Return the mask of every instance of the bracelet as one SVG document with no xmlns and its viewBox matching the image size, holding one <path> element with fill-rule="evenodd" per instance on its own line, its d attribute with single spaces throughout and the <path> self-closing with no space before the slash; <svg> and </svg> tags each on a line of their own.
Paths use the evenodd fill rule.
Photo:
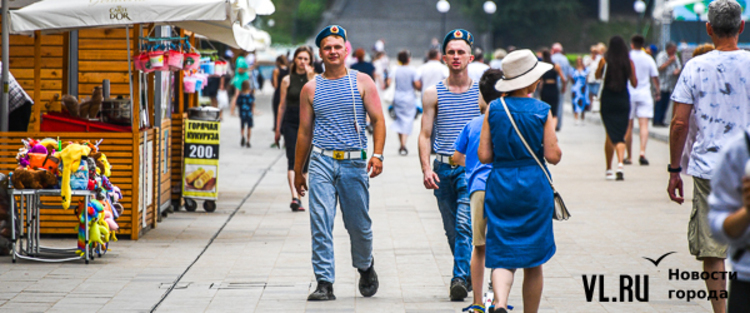
<svg viewBox="0 0 750 313">
<path fill-rule="evenodd" d="M 669 164 L 667 169 L 669 173 L 678 173 L 682 172 L 682 168 L 678 166 L 677 168 L 672 168 Z"/>
</svg>

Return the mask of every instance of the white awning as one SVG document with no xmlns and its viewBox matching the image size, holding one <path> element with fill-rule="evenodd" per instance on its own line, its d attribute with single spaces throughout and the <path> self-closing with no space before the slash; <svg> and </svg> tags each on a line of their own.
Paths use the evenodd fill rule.
<svg viewBox="0 0 750 313">
<path fill-rule="evenodd" d="M 255 40 L 252 36 L 253 28 L 247 26 L 257 15 L 256 7 L 265 14 L 273 13 L 275 9 L 270 0 L 44 0 L 10 12 L 11 33 L 28 33 L 39 30 L 44 31 L 58 31 L 87 28 L 112 27 L 153 23 L 174 25 L 203 35 L 211 39 L 245 50 L 254 50 L 256 46 Z"/>
</svg>

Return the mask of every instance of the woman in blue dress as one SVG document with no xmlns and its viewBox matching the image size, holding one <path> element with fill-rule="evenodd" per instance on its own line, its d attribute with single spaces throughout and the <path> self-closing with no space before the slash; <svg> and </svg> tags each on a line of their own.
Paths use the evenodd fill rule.
<svg viewBox="0 0 750 313">
<path fill-rule="evenodd" d="M 493 168 L 487 182 L 485 200 L 485 213 L 488 223 L 486 242 L 486 267 L 492 269 L 492 279 L 495 296 L 493 305 L 488 312 L 493 313 L 506 312 L 507 302 L 516 268 L 524 269 L 523 298 L 524 312 L 536 312 L 539 307 L 543 284 L 542 264 L 546 263 L 554 254 L 556 250 L 552 225 L 554 207 L 553 192 L 543 170 L 526 147 L 509 120 L 503 100 L 524 138 L 540 161 L 556 164 L 560 161 L 562 153 L 558 145 L 549 105 L 543 102 L 529 97 L 535 90 L 539 80 L 545 72 L 553 68 L 552 64 L 538 61 L 530 50 L 520 50 L 507 55 L 501 63 L 505 77 L 496 83 L 496 89 L 507 96 L 491 102 L 484 121 L 478 155 L 481 162 L 492 163 Z"/>
<path fill-rule="evenodd" d="M 573 83 L 571 88 L 572 94 L 571 96 L 576 125 L 582 124 L 585 117 L 585 111 L 589 104 L 589 99 L 586 81 L 589 71 L 584 65 L 580 55 L 577 59 L 575 68 L 571 69 L 571 75 Z"/>
</svg>

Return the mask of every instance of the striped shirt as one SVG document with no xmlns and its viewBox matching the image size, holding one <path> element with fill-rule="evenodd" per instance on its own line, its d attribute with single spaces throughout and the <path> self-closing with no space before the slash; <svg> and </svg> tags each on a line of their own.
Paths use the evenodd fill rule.
<svg viewBox="0 0 750 313">
<path fill-rule="evenodd" d="M 478 82 L 474 81 L 469 89 L 465 93 L 456 94 L 449 91 L 442 80 L 436 86 L 438 95 L 437 114 L 434 130 L 436 134 L 433 148 L 438 154 L 447 155 L 452 155 L 454 152 L 454 143 L 465 125 L 480 114 L 478 102 L 479 92 Z"/>
<path fill-rule="evenodd" d="M 313 145 L 324 150 L 334 150 L 349 151 L 367 149 L 367 138 L 365 134 L 366 120 L 366 113 L 362 99 L 357 86 L 357 70 L 350 70 L 346 76 L 333 80 L 324 79 L 322 75 L 316 75 L 316 85 L 313 102 L 313 109 L 315 117 L 313 136 Z M 358 135 L 355 126 L 354 108 L 356 108 L 356 117 L 360 131 Z M 354 97 L 354 105 L 351 103 Z"/>
</svg>

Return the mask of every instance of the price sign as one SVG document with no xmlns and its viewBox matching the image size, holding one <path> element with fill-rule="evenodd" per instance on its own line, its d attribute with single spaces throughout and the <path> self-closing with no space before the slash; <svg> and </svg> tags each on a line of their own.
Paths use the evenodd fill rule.
<svg viewBox="0 0 750 313">
<path fill-rule="evenodd" d="M 218 190 L 217 186 L 218 178 L 219 141 L 220 123 L 216 122 L 193 120 L 187 120 L 185 125 L 184 162 L 182 190 L 185 197 L 198 199 L 215 200 L 218 196 Z"/>
</svg>

